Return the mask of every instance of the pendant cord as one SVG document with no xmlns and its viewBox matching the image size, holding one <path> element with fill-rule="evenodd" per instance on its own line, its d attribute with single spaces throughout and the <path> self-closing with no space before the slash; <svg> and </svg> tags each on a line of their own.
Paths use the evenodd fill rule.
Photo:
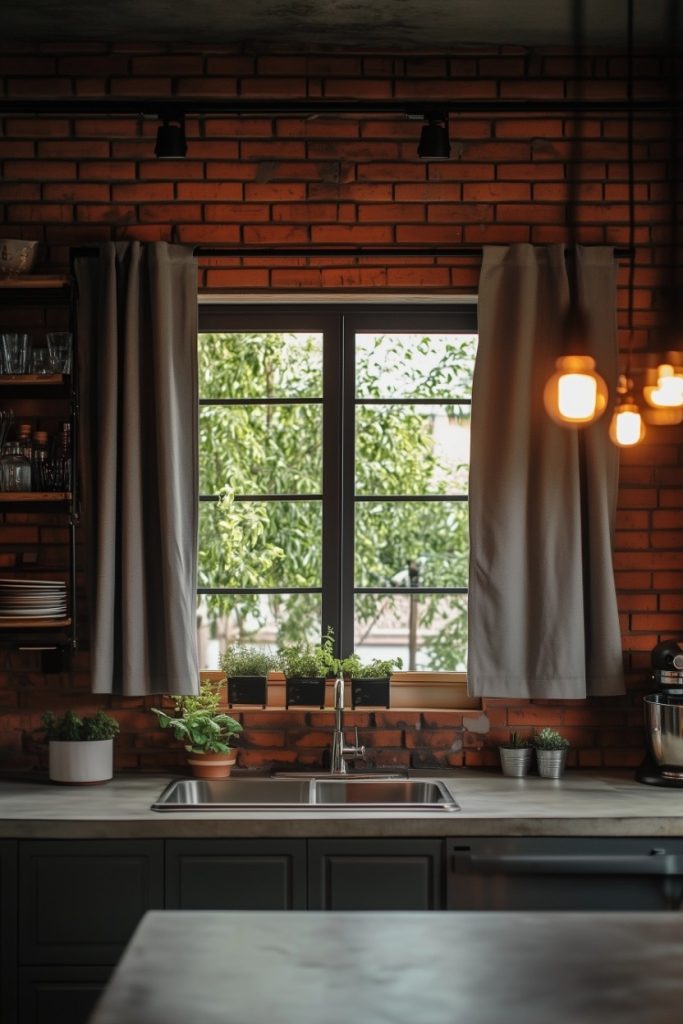
<svg viewBox="0 0 683 1024">
<path fill-rule="evenodd" d="M 633 249 L 635 241 L 635 187 L 634 178 L 635 174 L 634 155 L 634 114 L 633 105 L 634 83 L 633 56 L 634 40 L 634 0 L 628 0 L 627 85 L 627 97 L 628 103 L 627 122 L 628 196 L 629 220 L 629 245 L 631 249 L 627 286 L 628 298 L 627 320 L 628 342 L 625 370 L 626 381 L 630 380 L 632 357 L 634 324 L 633 317 L 635 274 L 635 253 Z"/>
</svg>

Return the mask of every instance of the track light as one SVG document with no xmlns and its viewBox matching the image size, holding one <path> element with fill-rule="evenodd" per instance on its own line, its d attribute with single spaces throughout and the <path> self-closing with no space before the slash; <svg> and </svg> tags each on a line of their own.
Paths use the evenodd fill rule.
<svg viewBox="0 0 683 1024">
<path fill-rule="evenodd" d="M 181 159 L 185 157 L 188 148 L 185 136 L 184 115 L 176 112 L 163 113 L 158 116 L 162 122 L 158 128 L 155 149 L 155 155 L 160 159 Z"/>
<path fill-rule="evenodd" d="M 418 156 L 424 160 L 448 160 L 451 152 L 448 129 L 448 114 L 444 112 L 432 112 L 424 115 L 426 122 L 423 126 L 418 147 Z"/>
</svg>

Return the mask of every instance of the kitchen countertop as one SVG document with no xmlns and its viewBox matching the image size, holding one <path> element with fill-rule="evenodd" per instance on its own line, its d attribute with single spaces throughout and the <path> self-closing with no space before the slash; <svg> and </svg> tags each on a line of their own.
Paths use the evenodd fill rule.
<svg viewBox="0 0 683 1024">
<path fill-rule="evenodd" d="M 654 913 L 322 913 L 152 911 L 145 916 L 90 1020 L 90 1024 L 187 1024 L 224 1024 L 227 1016 L 243 1024 L 295 1021 L 299 1024 L 348 1024 L 349 1019 L 410 1024 L 422 1020 L 442 1024 L 466 1020 L 470 1024 L 549 1024 L 668 1024 L 679 1019 L 683 1000 L 683 919 L 681 915 Z"/>
<path fill-rule="evenodd" d="M 461 808 L 459 812 L 398 810 L 375 812 L 317 810 L 152 812 L 150 806 L 173 776 L 124 773 L 102 786 L 60 786 L 41 779 L 0 781 L 0 838 L 125 838 L 296 837 L 547 836 L 683 837 L 683 790 L 643 786 L 626 775 L 569 772 L 559 781 L 530 776 L 522 780 L 466 769 L 445 773 L 410 773 L 422 778 L 439 777 L 451 788 Z"/>
</svg>

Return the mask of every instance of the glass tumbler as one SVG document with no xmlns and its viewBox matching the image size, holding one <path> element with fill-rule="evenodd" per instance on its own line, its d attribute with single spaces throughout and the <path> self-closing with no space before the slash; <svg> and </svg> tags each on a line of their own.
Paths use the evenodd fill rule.
<svg viewBox="0 0 683 1024">
<path fill-rule="evenodd" d="M 47 339 L 51 372 L 67 374 L 71 372 L 72 350 L 72 336 L 70 332 L 52 332 L 47 334 Z"/>
<path fill-rule="evenodd" d="M 31 357 L 31 373 L 45 376 L 51 372 L 50 365 L 49 352 L 47 348 L 43 347 L 39 348 L 34 348 Z"/>
<path fill-rule="evenodd" d="M 25 374 L 29 371 L 30 359 L 30 348 L 29 335 L 25 333 L 3 333 L 1 337 L 4 360 L 4 372 L 8 374 Z"/>
<path fill-rule="evenodd" d="M 27 492 L 31 490 L 31 465 L 22 453 L 21 445 L 17 442 L 12 442 L 5 445 L 0 461 L 0 489 L 7 492 Z"/>
</svg>

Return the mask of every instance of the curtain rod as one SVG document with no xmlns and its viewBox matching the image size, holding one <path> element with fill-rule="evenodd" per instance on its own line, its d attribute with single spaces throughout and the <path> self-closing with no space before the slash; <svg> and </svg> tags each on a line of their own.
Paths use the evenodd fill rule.
<svg viewBox="0 0 683 1024">
<path fill-rule="evenodd" d="M 194 246 L 194 255 L 209 258 L 250 258 L 267 257 L 318 258 L 327 257 L 342 258 L 346 257 L 365 258 L 374 256 L 386 258 L 397 257 L 445 257 L 482 258 L 483 246 L 397 246 L 379 247 L 375 246 L 337 247 L 267 246 L 204 246 L 199 244 Z M 632 259 L 634 249 L 626 247 L 613 247 L 616 259 Z"/>
</svg>

